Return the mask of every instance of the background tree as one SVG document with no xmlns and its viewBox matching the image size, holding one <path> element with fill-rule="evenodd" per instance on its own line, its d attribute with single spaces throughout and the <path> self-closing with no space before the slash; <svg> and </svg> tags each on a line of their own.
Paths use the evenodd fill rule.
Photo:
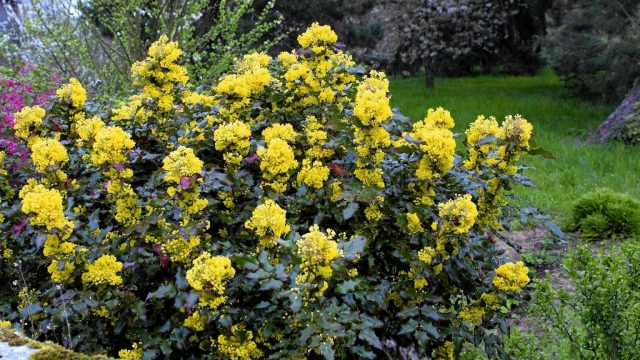
<svg viewBox="0 0 640 360">
<path fill-rule="evenodd" d="M 210 82 L 231 67 L 235 59 L 254 49 L 260 51 L 267 49 L 279 41 L 280 37 L 264 37 L 281 23 L 281 16 L 271 16 L 274 0 L 265 2 L 260 8 L 255 8 L 253 0 L 108 0 L 90 0 L 78 3 L 74 0 L 49 1 L 45 0 L 28 0 L 22 5 L 23 19 L 21 26 L 23 42 L 17 53 L 24 60 L 53 68 L 64 75 L 77 77 L 85 83 L 101 84 L 105 94 L 112 94 L 117 89 L 121 91 L 128 82 L 131 64 L 145 57 L 147 47 L 162 34 L 167 34 L 171 39 L 178 40 L 191 57 L 186 60 L 193 79 L 198 83 Z"/>
<path fill-rule="evenodd" d="M 613 103 L 621 101 L 640 76 L 640 19 L 639 10 L 640 0 L 577 0 L 557 2 L 553 9 L 559 24 L 551 29 L 545 43 L 545 52 L 551 65 L 566 82 L 570 89 L 578 95 Z"/>
<path fill-rule="evenodd" d="M 400 66 L 410 71 L 415 71 L 421 67 L 425 69 L 425 83 L 427 87 L 433 87 L 433 78 L 436 73 L 442 73 L 446 75 L 467 75 L 478 72 L 496 71 L 510 73 L 533 73 L 542 65 L 538 58 L 537 37 L 545 32 L 544 14 L 549 5 L 549 0 L 531 1 L 445 0 L 412 0 L 412 11 L 408 12 L 404 20 L 403 40 L 399 55 Z"/>
</svg>

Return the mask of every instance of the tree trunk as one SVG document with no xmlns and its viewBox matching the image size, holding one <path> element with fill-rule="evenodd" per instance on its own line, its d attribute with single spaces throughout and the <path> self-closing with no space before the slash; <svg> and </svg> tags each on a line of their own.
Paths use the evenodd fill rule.
<svg viewBox="0 0 640 360">
<path fill-rule="evenodd" d="M 627 96 L 622 102 L 608 117 L 600 126 L 596 134 L 594 134 L 594 140 L 598 142 L 607 142 L 611 135 L 611 131 L 623 123 L 625 119 L 633 110 L 634 104 L 640 101 L 640 84 L 638 84 L 629 92 Z"/>
<path fill-rule="evenodd" d="M 423 63 L 424 64 L 425 78 L 425 88 L 430 89 L 434 87 L 434 78 L 433 63 L 431 59 L 425 59 Z"/>
</svg>

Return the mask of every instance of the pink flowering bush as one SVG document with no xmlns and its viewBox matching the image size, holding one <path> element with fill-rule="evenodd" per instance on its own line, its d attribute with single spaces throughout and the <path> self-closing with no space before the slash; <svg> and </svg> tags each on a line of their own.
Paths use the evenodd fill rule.
<svg viewBox="0 0 640 360">
<path fill-rule="evenodd" d="M 43 106 L 50 102 L 55 95 L 55 90 L 61 83 L 57 76 L 38 70 L 33 66 L 28 64 L 18 70 L 6 69 L 0 73 L 0 151 L 4 151 L 8 155 L 19 155 L 24 162 L 28 153 L 28 149 L 20 144 L 14 137 L 13 133 L 14 119 L 14 114 L 26 106 Z"/>
</svg>

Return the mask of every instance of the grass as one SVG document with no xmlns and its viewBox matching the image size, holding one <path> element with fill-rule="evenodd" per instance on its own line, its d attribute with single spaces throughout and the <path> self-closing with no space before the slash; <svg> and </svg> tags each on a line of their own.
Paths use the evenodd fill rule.
<svg viewBox="0 0 640 360">
<path fill-rule="evenodd" d="M 640 173 L 639 148 L 620 144 L 600 145 L 587 143 L 586 139 L 613 110 L 613 106 L 594 104 L 573 98 L 556 75 L 549 69 L 536 76 L 483 76 L 470 78 L 436 79 L 435 89 L 425 90 L 422 77 L 392 77 L 391 82 L 392 104 L 400 108 L 402 113 L 414 119 L 424 118 L 427 108 L 441 106 L 449 110 L 456 121 L 455 131 L 462 133 L 478 114 L 497 116 L 498 120 L 509 114 L 521 114 L 534 125 L 534 134 L 537 144 L 553 152 L 557 160 L 551 160 L 530 156 L 525 159 L 525 163 L 535 168 L 528 173 L 537 185 L 537 189 L 516 189 L 519 195 L 544 211 L 558 216 L 561 223 L 567 221 L 573 204 L 581 195 L 598 187 L 606 187 L 640 198 L 640 187 L 637 180 Z"/>
</svg>

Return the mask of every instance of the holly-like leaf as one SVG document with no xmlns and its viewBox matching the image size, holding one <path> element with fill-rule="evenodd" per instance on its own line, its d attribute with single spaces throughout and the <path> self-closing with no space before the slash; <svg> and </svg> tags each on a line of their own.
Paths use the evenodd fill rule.
<svg viewBox="0 0 640 360">
<path fill-rule="evenodd" d="M 358 209 L 359 207 L 358 203 L 354 202 L 352 202 L 348 204 L 348 205 L 343 211 L 343 219 L 346 220 L 347 220 L 352 217 Z"/>
<path fill-rule="evenodd" d="M 378 337 L 373 330 L 369 329 L 365 329 L 361 330 L 358 336 L 361 339 L 365 341 L 372 346 L 378 349 L 382 349 L 382 345 Z"/>
</svg>

